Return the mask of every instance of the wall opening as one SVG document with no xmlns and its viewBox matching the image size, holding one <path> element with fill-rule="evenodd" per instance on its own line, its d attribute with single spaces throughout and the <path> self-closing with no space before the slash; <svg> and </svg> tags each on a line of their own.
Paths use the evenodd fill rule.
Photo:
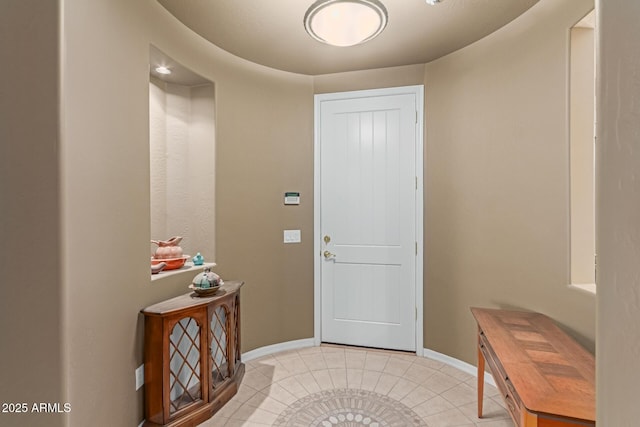
<svg viewBox="0 0 640 427">
<path fill-rule="evenodd" d="M 206 261 L 213 261 L 215 257 L 215 85 L 184 67 L 152 46 L 150 50 L 149 105 L 150 143 L 151 238 L 155 240 L 165 240 L 173 236 L 183 236 L 181 244 L 185 254 L 193 256 L 200 251 Z M 154 70 L 158 65 L 170 69 L 171 74 L 163 75 Z M 152 244 L 151 251 L 157 248 Z"/>
<path fill-rule="evenodd" d="M 570 163 L 571 219 L 571 285 L 588 285 L 595 284 L 596 253 L 595 248 L 595 38 L 595 11 L 592 11 L 574 26 L 570 31 Z"/>
</svg>

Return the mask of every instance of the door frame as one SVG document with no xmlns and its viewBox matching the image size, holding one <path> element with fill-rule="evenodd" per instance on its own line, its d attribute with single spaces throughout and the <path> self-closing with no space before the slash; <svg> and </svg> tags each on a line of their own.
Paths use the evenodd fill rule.
<svg viewBox="0 0 640 427">
<path fill-rule="evenodd" d="M 424 85 L 409 86 L 319 94 L 314 95 L 314 345 L 319 346 L 321 342 L 321 318 L 322 314 L 321 297 L 322 273 L 321 258 L 322 246 L 320 216 L 321 211 L 320 164 L 320 121 L 321 103 L 325 101 L 409 94 L 415 95 L 417 116 L 416 121 L 415 167 L 416 173 L 416 210 L 415 214 L 416 250 L 415 294 L 416 312 L 415 336 L 416 354 L 421 357 L 424 353 L 423 342 L 423 294 L 424 290 L 423 279 L 424 221 L 424 180 Z"/>
</svg>

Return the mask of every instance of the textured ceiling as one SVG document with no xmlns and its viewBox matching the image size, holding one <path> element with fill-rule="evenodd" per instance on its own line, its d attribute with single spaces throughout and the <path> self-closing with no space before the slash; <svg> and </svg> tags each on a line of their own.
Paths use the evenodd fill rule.
<svg viewBox="0 0 640 427">
<path fill-rule="evenodd" d="M 434 6 L 430 6 L 423 0 L 382 0 L 388 11 L 389 21 L 388 26 L 380 36 L 362 45 L 351 47 L 331 47 L 313 39 L 304 31 L 303 16 L 313 0 L 157 0 L 173 15 L 191 29 L 222 49 L 253 62 L 274 68 L 293 72 L 313 75 L 356 70 L 425 63 L 468 45 L 500 28 L 530 8 L 537 0 L 445 0 Z"/>
</svg>

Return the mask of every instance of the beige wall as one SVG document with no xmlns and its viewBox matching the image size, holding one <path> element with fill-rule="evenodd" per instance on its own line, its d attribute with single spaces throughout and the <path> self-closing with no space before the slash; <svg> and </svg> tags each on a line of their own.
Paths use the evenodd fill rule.
<svg viewBox="0 0 640 427">
<path fill-rule="evenodd" d="M 475 364 L 474 323 L 469 311 L 470 305 L 540 311 L 550 316 L 593 352 L 595 335 L 595 296 L 569 289 L 569 183 L 567 87 L 569 29 L 594 6 L 591 0 L 566 2 L 542 1 L 514 21 L 483 40 L 425 66 L 426 137 L 425 162 L 426 213 L 425 232 L 425 347 Z"/>
<path fill-rule="evenodd" d="M 30 412 L 32 402 L 64 402 L 66 382 L 63 369 L 62 313 L 61 296 L 62 290 L 60 249 L 60 202 L 58 153 L 60 144 L 58 72 L 58 19 L 59 5 L 57 1 L 21 0 L 0 1 L 0 60 L 2 67 L 0 82 L 0 233 L 2 240 L 0 247 L 0 403 L 27 403 Z M 34 425 L 63 426 L 64 417 L 33 414 L 14 414 L 0 413 L 0 426 L 29 426 Z"/>
<path fill-rule="evenodd" d="M 637 397 L 640 393 L 640 205 L 638 178 L 640 167 L 640 85 L 638 74 L 640 67 L 640 28 L 637 24 L 640 19 L 640 2 L 597 0 L 599 42 L 598 48 L 597 131 L 597 206 L 598 291 L 597 390 L 597 423 L 601 426 L 636 426 L 640 417 L 640 408 Z"/>
<path fill-rule="evenodd" d="M 65 0 L 60 12 L 56 2 L 3 2 L 1 11 L 3 34 L 0 45 L 10 67 L 3 71 L 2 125 L 2 230 L 4 239 L 2 262 L 2 402 L 70 402 L 73 408 L 66 422 L 64 415 L 2 416 L 1 425 L 136 425 L 143 419 L 142 390 L 135 391 L 134 371 L 142 362 L 143 322 L 138 312 L 143 307 L 186 291 L 186 279 L 175 277 L 151 283 L 149 273 L 150 210 L 149 187 L 149 47 L 150 43 L 216 84 L 217 146 L 217 241 L 219 272 L 227 279 L 243 279 L 243 350 L 313 335 L 312 188 L 312 147 L 313 89 L 311 77 L 276 71 L 243 61 L 207 43 L 182 26 L 155 1 Z M 302 229 L 303 244 L 283 246 L 282 229 Z M 284 191 L 301 191 L 303 203 L 297 207 L 283 207 Z M 58 78 L 63 88 L 58 96 Z M 62 28 L 62 42 L 56 35 Z"/>
<path fill-rule="evenodd" d="M 138 313 L 144 306 L 184 292 L 190 278 L 150 281 L 148 260 L 150 235 L 148 87 L 149 75 L 148 57 L 150 43 L 216 85 L 217 200 L 217 245 L 219 272 L 227 279 L 243 279 L 247 282 L 242 292 L 244 350 L 291 339 L 308 337 L 312 332 L 311 196 L 312 192 L 312 78 L 276 71 L 242 61 L 209 44 L 176 21 L 156 1 L 66 0 L 64 10 L 64 46 L 63 82 L 65 129 L 62 143 L 64 256 L 68 379 L 68 399 L 74 404 L 69 423 L 74 426 L 90 425 L 135 426 L 142 420 L 142 391 L 134 391 L 134 369 L 141 364 L 143 324 Z M 284 248 L 282 241 L 283 228 L 301 228 L 305 243 Z M 295 189 L 303 194 L 303 206 L 291 209 L 282 207 L 283 192 Z"/>
<path fill-rule="evenodd" d="M 313 103 L 311 80 L 307 77 L 283 74 L 277 79 L 263 80 L 241 73 L 219 89 L 218 104 L 217 197 L 216 206 L 217 228 L 217 259 L 222 277 L 243 279 L 246 283 L 242 295 L 242 315 L 243 351 L 280 342 L 311 337 L 313 333 L 313 159 L 312 131 Z M 301 229 L 302 243 L 283 245 L 283 233 L 285 229 Z M 301 192 L 301 204 L 297 206 L 284 206 L 284 194 L 288 191 Z"/>
</svg>

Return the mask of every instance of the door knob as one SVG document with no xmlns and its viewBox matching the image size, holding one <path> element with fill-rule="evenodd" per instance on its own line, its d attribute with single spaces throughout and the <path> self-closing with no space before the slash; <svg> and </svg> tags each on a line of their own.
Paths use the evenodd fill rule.
<svg viewBox="0 0 640 427">
<path fill-rule="evenodd" d="M 323 254 L 323 255 L 325 259 L 329 259 L 335 257 L 335 254 L 332 253 L 328 251 L 324 251 Z"/>
</svg>

